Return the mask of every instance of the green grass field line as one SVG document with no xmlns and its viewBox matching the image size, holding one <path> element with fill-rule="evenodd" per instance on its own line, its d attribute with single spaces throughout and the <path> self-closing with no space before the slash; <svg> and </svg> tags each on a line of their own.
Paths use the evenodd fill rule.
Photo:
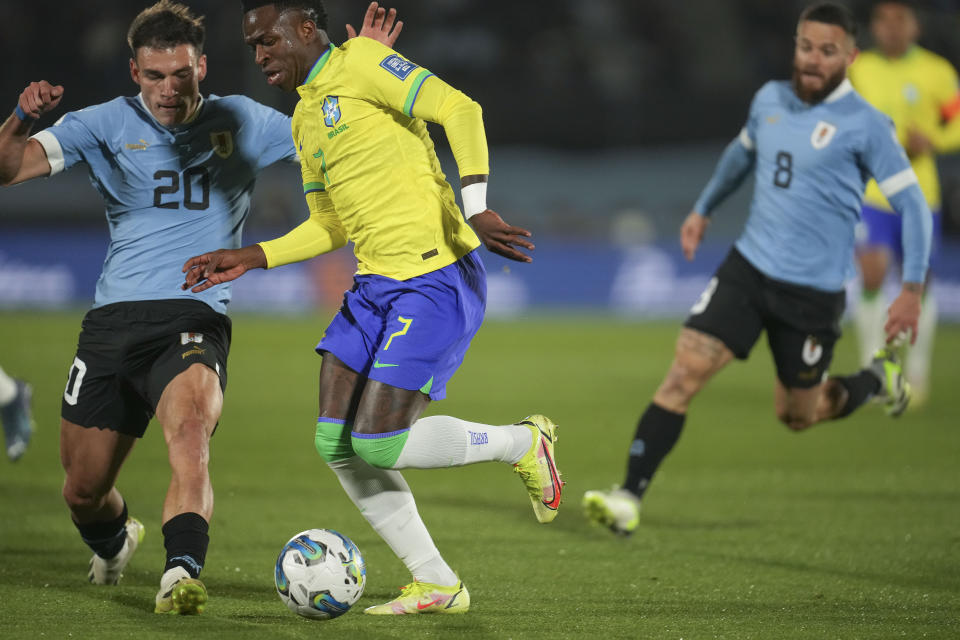
<svg viewBox="0 0 960 640">
<path fill-rule="evenodd" d="M 145 523 L 148 533 L 119 587 L 94 587 L 84 581 L 89 552 L 79 539 L 60 497 L 62 478 L 57 441 L 60 402 L 83 311 L 68 313 L 0 312 L 0 367 L 34 383 L 38 432 L 25 457 L 15 465 L 0 459 L 0 638 L 166 638 L 188 634 L 195 638 L 420 638 L 960 638 L 960 423 L 955 386 L 960 376 L 960 327 L 941 327 L 930 403 L 893 421 L 872 405 L 848 420 L 795 435 L 776 423 L 772 405 L 773 369 L 765 343 L 759 343 L 750 362 L 733 364 L 694 402 L 683 436 L 651 486 L 637 534 L 624 540 L 589 526 L 578 510 L 583 490 L 619 483 L 635 422 L 659 382 L 672 356 L 677 323 L 640 324 L 614 318 L 545 316 L 508 322 L 492 320 L 482 329 L 443 401 L 429 411 L 500 425 L 542 411 L 561 425 L 556 458 L 569 485 L 559 518 L 549 526 L 537 525 L 520 482 L 507 465 L 486 464 L 460 469 L 406 472 L 424 518 L 443 554 L 469 587 L 473 604 L 468 616 L 386 619 L 363 616 L 358 610 L 391 597 L 409 580 L 404 568 L 357 513 L 312 447 L 319 359 L 312 351 L 329 316 L 287 317 L 236 315 L 225 411 L 211 449 L 216 502 L 204 579 L 211 595 L 206 612 L 195 619 L 158 616 L 151 612 L 163 562 L 160 510 L 169 476 L 162 436 L 155 422 L 131 455 L 119 481 L 132 513 Z M 313 527 L 335 528 L 355 540 L 367 561 L 368 589 L 355 610 L 331 622 L 310 622 L 290 614 L 274 592 L 272 575 L 276 554 L 291 534 Z M 840 342 L 833 371 L 855 369 L 854 341 L 850 335 Z"/>
</svg>

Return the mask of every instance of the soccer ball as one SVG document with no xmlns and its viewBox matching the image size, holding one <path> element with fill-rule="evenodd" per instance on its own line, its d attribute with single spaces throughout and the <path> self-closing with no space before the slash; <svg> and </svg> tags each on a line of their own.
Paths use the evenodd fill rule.
<svg viewBox="0 0 960 640">
<path fill-rule="evenodd" d="M 336 531 L 327 529 L 311 529 L 297 534 L 284 545 L 277 559 L 275 570 L 275 585 L 281 599 L 292 612 L 308 618 L 324 620 L 338 617 L 348 611 L 361 597 L 365 584 L 365 565 L 359 550 L 351 540 Z"/>
</svg>

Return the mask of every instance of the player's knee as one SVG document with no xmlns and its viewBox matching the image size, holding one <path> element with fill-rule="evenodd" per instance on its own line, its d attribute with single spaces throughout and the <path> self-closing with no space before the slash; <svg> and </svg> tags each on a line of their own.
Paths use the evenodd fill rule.
<svg viewBox="0 0 960 640">
<path fill-rule="evenodd" d="M 207 426 L 201 419 L 184 420 L 167 433 L 167 445 L 171 466 L 175 468 L 195 466 L 204 467 L 209 463 L 209 438 Z"/>
<path fill-rule="evenodd" d="M 352 444 L 350 426 L 345 424 L 338 424 L 318 421 L 316 431 L 314 444 L 319 455 L 325 462 L 329 463 L 355 456 Z"/>
<path fill-rule="evenodd" d="M 99 490 L 94 486 L 88 486 L 82 483 L 75 481 L 68 478 L 63 487 L 62 491 L 62 495 L 70 511 L 76 513 L 93 512 L 98 510 L 104 503 L 108 491 L 103 491 Z"/>
<path fill-rule="evenodd" d="M 778 408 L 776 412 L 778 420 L 788 428 L 793 431 L 801 431 L 806 429 L 814 424 L 814 417 L 811 415 L 806 415 L 789 408 Z"/>
<path fill-rule="evenodd" d="M 352 438 L 352 448 L 356 455 L 360 457 L 373 467 L 381 469 L 394 469 L 405 439 L 400 439 L 396 436 L 386 436 L 377 433 L 375 437 L 364 437 L 355 433 Z"/>
</svg>

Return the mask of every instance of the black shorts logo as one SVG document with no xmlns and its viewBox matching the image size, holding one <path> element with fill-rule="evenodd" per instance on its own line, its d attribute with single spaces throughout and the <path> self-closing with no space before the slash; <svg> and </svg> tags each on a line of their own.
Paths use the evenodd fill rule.
<svg viewBox="0 0 960 640">
<path fill-rule="evenodd" d="M 181 358 L 184 359 L 189 356 L 196 355 L 200 355 L 204 354 L 206 350 L 199 347 L 193 347 L 193 348 L 181 354 Z"/>
<path fill-rule="evenodd" d="M 823 347 L 817 338 L 811 335 L 807 337 L 804 343 L 802 351 L 802 358 L 805 364 L 812 366 L 816 365 L 820 360 L 823 354 Z"/>
</svg>

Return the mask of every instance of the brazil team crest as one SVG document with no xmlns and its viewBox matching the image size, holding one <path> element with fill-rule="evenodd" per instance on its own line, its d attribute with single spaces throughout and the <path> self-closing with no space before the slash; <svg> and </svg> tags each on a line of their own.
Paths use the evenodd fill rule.
<svg viewBox="0 0 960 640">
<path fill-rule="evenodd" d="M 334 128 L 341 118 L 341 111 L 339 103 L 339 98 L 336 96 L 326 96 L 322 104 L 322 110 L 324 117 L 324 122 L 327 127 Z"/>
<path fill-rule="evenodd" d="M 213 151 L 220 157 L 225 159 L 231 156 L 234 150 L 234 144 L 231 131 L 217 131 L 211 132 L 210 137 Z"/>
<path fill-rule="evenodd" d="M 823 149 L 830 143 L 837 130 L 836 126 L 824 121 L 819 121 L 815 127 L 811 137 L 811 143 L 814 149 Z"/>
</svg>

